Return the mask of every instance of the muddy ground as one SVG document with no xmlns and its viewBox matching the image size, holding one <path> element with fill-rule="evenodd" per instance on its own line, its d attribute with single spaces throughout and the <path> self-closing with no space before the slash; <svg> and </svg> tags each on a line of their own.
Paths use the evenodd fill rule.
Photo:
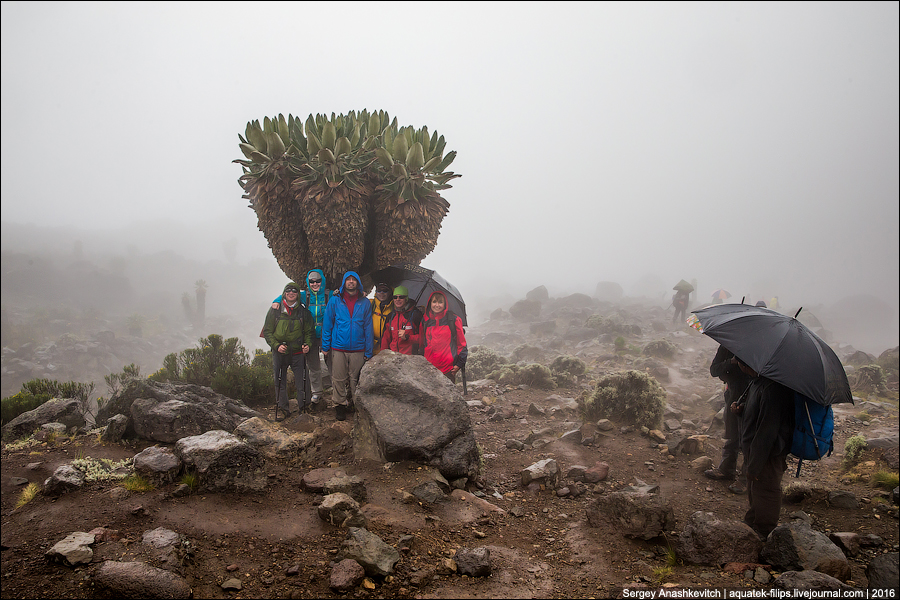
<svg viewBox="0 0 900 600">
<path fill-rule="evenodd" d="M 576 398 L 585 386 L 550 391 L 485 384 L 470 387 L 467 399 L 486 399 L 493 407 L 514 409 L 515 417 L 491 421 L 489 405 L 470 408 L 477 438 L 485 456 L 483 477 L 470 489 L 504 512 L 500 513 L 471 500 L 453 500 L 432 506 L 402 503 L 402 495 L 427 477 L 418 464 L 378 464 L 355 460 L 343 424 L 336 424 L 332 410 L 314 417 L 321 438 L 314 459 L 301 464 L 269 462 L 269 488 L 262 494 L 195 493 L 173 498 L 174 485 L 114 500 L 116 483 L 97 483 L 54 500 L 40 495 L 19 509 L 13 508 L 24 486 L 13 477 L 41 484 L 56 468 L 78 456 L 119 459 L 132 456 L 152 443 L 144 441 L 104 446 L 95 435 L 59 438 L 55 443 L 2 452 L 2 598 L 104 598 L 112 595 L 93 583 L 93 575 L 105 559 L 126 560 L 139 550 L 142 533 L 161 526 L 186 535 L 191 546 L 180 567 L 197 598 L 612 598 L 634 584 L 745 589 L 771 587 L 717 567 L 676 564 L 667 570 L 667 547 L 694 510 L 712 511 L 722 518 L 740 519 L 746 509 L 746 497 L 728 492 L 726 482 L 709 481 L 691 463 L 697 456 L 670 457 L 638 431 L 623 433 L 618 429 L 596 436 L 593 446 L 557 441 L 537 449 L 507 449 L 506 440 L 524 440 L 531 432 L 551 426 L 561 430 L 582 424 L 576 411 L 552 411 L 560 402 L 551 397 Z M 838 407 L 834 455 L 817 463 L 805 463 L 799 479 L 825 490 L 847 490 L 862 500 L 859 510 L 831 508 L 821 495 L 783 507 L 782 522 L 797 509 L 809 513 L 818 531 L 845 531 L 879 535 L 886 543 L 851 560 L 854 586 L 866 587 L 865 564 L 877 553 L 897 550 L 899 525 L 869 481 L 870 473 L 887 468 L 880 450 L 865 451 L 861 465 L 849 472 L 841 468 L 845 440 L 858 432 L 870 438 L 897 432 L 897 399 L 881 401 L 887 414 L 858 420 L 859 407 Z M 363 507 L 372 531 L 399 549 L 402 536 L 412 535 L 391 578 L 372 578 L 372 585 L 339 595 L 328 587 L 331 569 L 346 531 L 319 520 L 316 508 L 322 497 L 300 490 L 301 477 L 313 468 L 338 467 L 365 480 L 369 502 Z M 717 344 L 696 332 L 667 325 L 667 331 L 652 331 L 629 342 L 639 345 L 663 337 L 678 345 L 676 356 L 666 362 L 670 375 L 663 383 L 670 403 L 698 424 L 695 433 L 705 433 L 717 408 L 707 400 L 721 392 L 721 385 L 707 374 Z M 668 536 L 646 541 L 624 538 L 613 525 L 592 527 L 584 514 L 597 495 L 632 484 L 637 480 L 655 484 L 671 503 L 679 526 Z M 564 474 L 572 466 L 608 462 L 609 478 L 575 499 L 557 497 L 553 490 L 527 492 L 520 484 L 520 470 L 544 458 L 555 458 Z M 49 563 L 44 554 L 50 547 L 73 531 L 88 531 L 101 526 L 120 531 L 120 540 L 96 543 L 93 563 L 75 568 Z M 611 344 L 598 343 L 577 349 L 555 341 L 528 339 L 551 356 L 578 352 L 590 368 L 584 386 L 601 374 L 628 367 L 633 357 L 615 355 Z M 491 550 L 492 576 L 474 579 L 442 571 L 442 561 L 459 549 L 485 546 Z M 515 327 L 491 322 L 469 331 L 474 342 L 492 332 Z M 718 461 L 721 429 L 713 429 L 704 454 Z M 219 585 L 233 576 L 241 580 L 242 590 L 226 593 Z M 281 426 L 300 429 L 303 423 L 294 416 Z M 528 413 L 531 403 L 547 412 L 544 416 Z M 785 476 L 785 485 L 793 480 L 793 462 Z"/>
</svg>

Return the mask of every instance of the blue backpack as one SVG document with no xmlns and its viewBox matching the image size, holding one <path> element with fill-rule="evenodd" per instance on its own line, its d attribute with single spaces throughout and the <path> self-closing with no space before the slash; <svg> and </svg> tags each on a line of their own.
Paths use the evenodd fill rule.
<svg viewBox="0 0 900 600">
<path fill-rule="evenodd" d="M 796 392 L 794 396 L 795 412 L 795 424 L 790 453 L 799 459 L 798 467 L 795 477 L 799 477 L 800 469 L 804 460 L 818 460 L 832 453 L 834 446 L 833 441 L 834 423 L 833 412 L 831 406 L 824 406 Z"/>
</svg>

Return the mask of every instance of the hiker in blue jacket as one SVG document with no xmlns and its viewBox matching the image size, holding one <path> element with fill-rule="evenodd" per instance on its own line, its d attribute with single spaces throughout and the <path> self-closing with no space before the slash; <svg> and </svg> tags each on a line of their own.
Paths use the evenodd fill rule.
<svg viewBox="0 0 900 600">
<path fill-rule="evenodd" d="M 373 355 L 373 327 L 372 306 L 363 293 L 361 287 L 361 279 L 355 271 L 346 271 L 339 292 L 330 298 L 326 308 L 322 326 L 321 348 L 326 355 L 330 352 L 330 364 L 336 419 L 345 420 L 347 411 L 353 407 L 354 398 L 362 367 Z"/>
<path fill-rule="evenodd" d="M 741 416 L 742 433 L 741 444 L 745 462 L 748 487 L 749 508 L 743 520 L 764 539 L 778 524 L 782 498 L 781 481 L 787 466 L 786 459 L 791 448 L 794 426 L 794 392 L 785 386 L 758 374 L 738 357 L 737 362 L 742 371 L 752 378 Z"/>
</svg>

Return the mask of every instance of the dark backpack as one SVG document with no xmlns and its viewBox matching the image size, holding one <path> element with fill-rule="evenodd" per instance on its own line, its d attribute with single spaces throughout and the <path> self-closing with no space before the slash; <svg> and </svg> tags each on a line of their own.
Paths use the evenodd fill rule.
<svg viewBox="0 0 900 600">
<path fill-rule="evenodd" d="M 794 394 L 795 424 L 790 453 L 799 459 L 798 467 L 795 477 L 799 475 L 803 460 L 818 460 L 831 454 L 834 446 L 833 441 L 834 421 L 832 407 L 824 406 L 796 392 Z"/>
</svg>

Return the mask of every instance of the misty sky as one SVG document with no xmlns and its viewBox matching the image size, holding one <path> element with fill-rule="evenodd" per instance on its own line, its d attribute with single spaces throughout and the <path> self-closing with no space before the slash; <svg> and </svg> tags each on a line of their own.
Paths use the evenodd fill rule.
<svg viewBox="0 0 900 600">
<path fill-rule="evenodd" d="M 669 287 L 682 278 L 697 279 L 705 294 L 720 287 L 756 298 L 780 295 L 784 304 L 832 302 L 857 292 L 876 295 L 898 312 L 898 112 L 898 2 L 712 3 L 158 3 L 2 2 L 2 221 L 12 223 L 130 231 L 133 244 L 167 241 L 160 224 L 168 218 L 180 224 L 178 237 L 221 257 L 222 240 L 238 238 L 238 258 L 272 257 L 238 185 L 238 137 L 249 120 L 277 115 L 386 110 L 402 124 L 437 130 L 459 154 L 451 169 L 463 175 L 443 195 L 451 204 L 436 250 L 423 261 L 463 290 L 521 292 L 544 283 L 554 295 L 576 291 L 591 293 L 599 280 L 619 281 L 627 292 L 642 279 L 657 278 Z"/>
</svg>

